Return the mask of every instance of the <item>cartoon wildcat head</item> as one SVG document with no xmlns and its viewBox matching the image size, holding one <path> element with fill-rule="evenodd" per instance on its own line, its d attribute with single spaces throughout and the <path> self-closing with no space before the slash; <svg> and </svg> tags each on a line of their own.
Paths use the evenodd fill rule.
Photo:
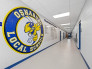
<svg viewBox="0 0 92 69">
<path fill-rule="evenodd" d="M 35 43 L 35 42 L 38 38 L 37 30 L 38 32 L 40 29 L 40 27 L 38 23 L 34 24 L 36 23 L 31 22 L 27 22 L 24 28 L 25 33 L 28 33 L 28 36 L 31 38 L 28 39 L 28 43 L 31 43 L 33 39 L 33 43 Z"/>
</svg>

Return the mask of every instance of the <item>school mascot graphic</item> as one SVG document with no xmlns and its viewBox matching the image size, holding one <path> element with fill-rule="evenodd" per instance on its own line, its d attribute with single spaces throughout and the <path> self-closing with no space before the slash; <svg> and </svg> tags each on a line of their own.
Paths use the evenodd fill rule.
<svg viewBox="0 0 92 69">
<path fill-rule="evenodd" d="M 35 42 L 38 38 L 37 30 L 38 32 L 40 29 L 39 23 L 37 23 L 35 24 L 29 16 L 30 19 L 30 22 L 27 22 L 24 29 L 25 33 L 28 33 L 28 35 L 30 38 L 29 37 L 28 42 L 34 44 Z"/>
<path fill-rule="evenodd" d="M 24 7 L 18 7 L 13 9 L 6 15 L 6 16 L 3 23 L 3 32 L 5 39 L 5 40 L 11 48 L 15 51 L 19 53 L 26 54 L 31 53 L 35 51 L 40 47 L 43 40 L 44 34 L 43 24 L 42 24 L 41 20 L 37 14 L 32 10 L 28 8 Z"/>
</svg>

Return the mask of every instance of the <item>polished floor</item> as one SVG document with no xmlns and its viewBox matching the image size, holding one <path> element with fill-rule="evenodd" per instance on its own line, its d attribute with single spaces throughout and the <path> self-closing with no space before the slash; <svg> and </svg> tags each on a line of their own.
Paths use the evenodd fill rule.
<svg viewBox="0 0 92 69">
<path fill-rule="evenodd" d="M 79 51 L 76 46 L 73 40 L 71 39 L 66 39 L 56 44 L 40 53 L 34 56 L 29 59 L 18 65 L 11 69 L 87 69 L 87 67 L 82 58 Z"/>
</svg>

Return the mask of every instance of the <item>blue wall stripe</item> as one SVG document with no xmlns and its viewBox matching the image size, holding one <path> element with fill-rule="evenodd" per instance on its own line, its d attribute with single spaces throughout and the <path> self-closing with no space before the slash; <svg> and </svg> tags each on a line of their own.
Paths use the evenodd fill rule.
<svg viewBox="0 0 92 69">
<path fill-rule="evenodd" d="M 81 23 L 79 23 L 79 48 L 77 49 L 81 49 Z M 81 21 L 80 20 L 80 22 L 81 22 Z"/>
<path fill-rule="evenodd" d="M 61 40 L 61 30 L 60 32 L 60 42 Z"/>
<path fill-rule="evenodd" d="M 64 31 L 63 33 L 63 40 L 64 38 Z"/>
<path fill-rule="evenodd" d="M 2 26 L 2 22 L 0 22 L 0 26 Z"/>
<path fill-rule="evenodd" d="M 81 53 L 80 51 L 80 53 L 85 63 L 88 68 L 89 69 L 91 68 L 89 66 L 85 59 Z"/>
<path fill-rule="evenodd" d="M 39 51 L 23 59 L 7 67 L 4 69 L 10 69 L 19 64 L 30 58 L 35 55 L 41 52 L 50 47 L 59 42 L 61 41 L 59 41 L 55 43 Z"/>
</svg>

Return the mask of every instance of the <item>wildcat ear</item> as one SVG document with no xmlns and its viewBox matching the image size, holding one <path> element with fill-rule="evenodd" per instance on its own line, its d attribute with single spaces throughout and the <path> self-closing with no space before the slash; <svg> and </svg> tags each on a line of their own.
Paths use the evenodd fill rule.
<svg viewBox="0 0 92 69">
<path fill-rule="evenodd" d="M 38 25 L 38 24 L 37 22 L 35 25 L 35 29 Z"/>
</svg>

